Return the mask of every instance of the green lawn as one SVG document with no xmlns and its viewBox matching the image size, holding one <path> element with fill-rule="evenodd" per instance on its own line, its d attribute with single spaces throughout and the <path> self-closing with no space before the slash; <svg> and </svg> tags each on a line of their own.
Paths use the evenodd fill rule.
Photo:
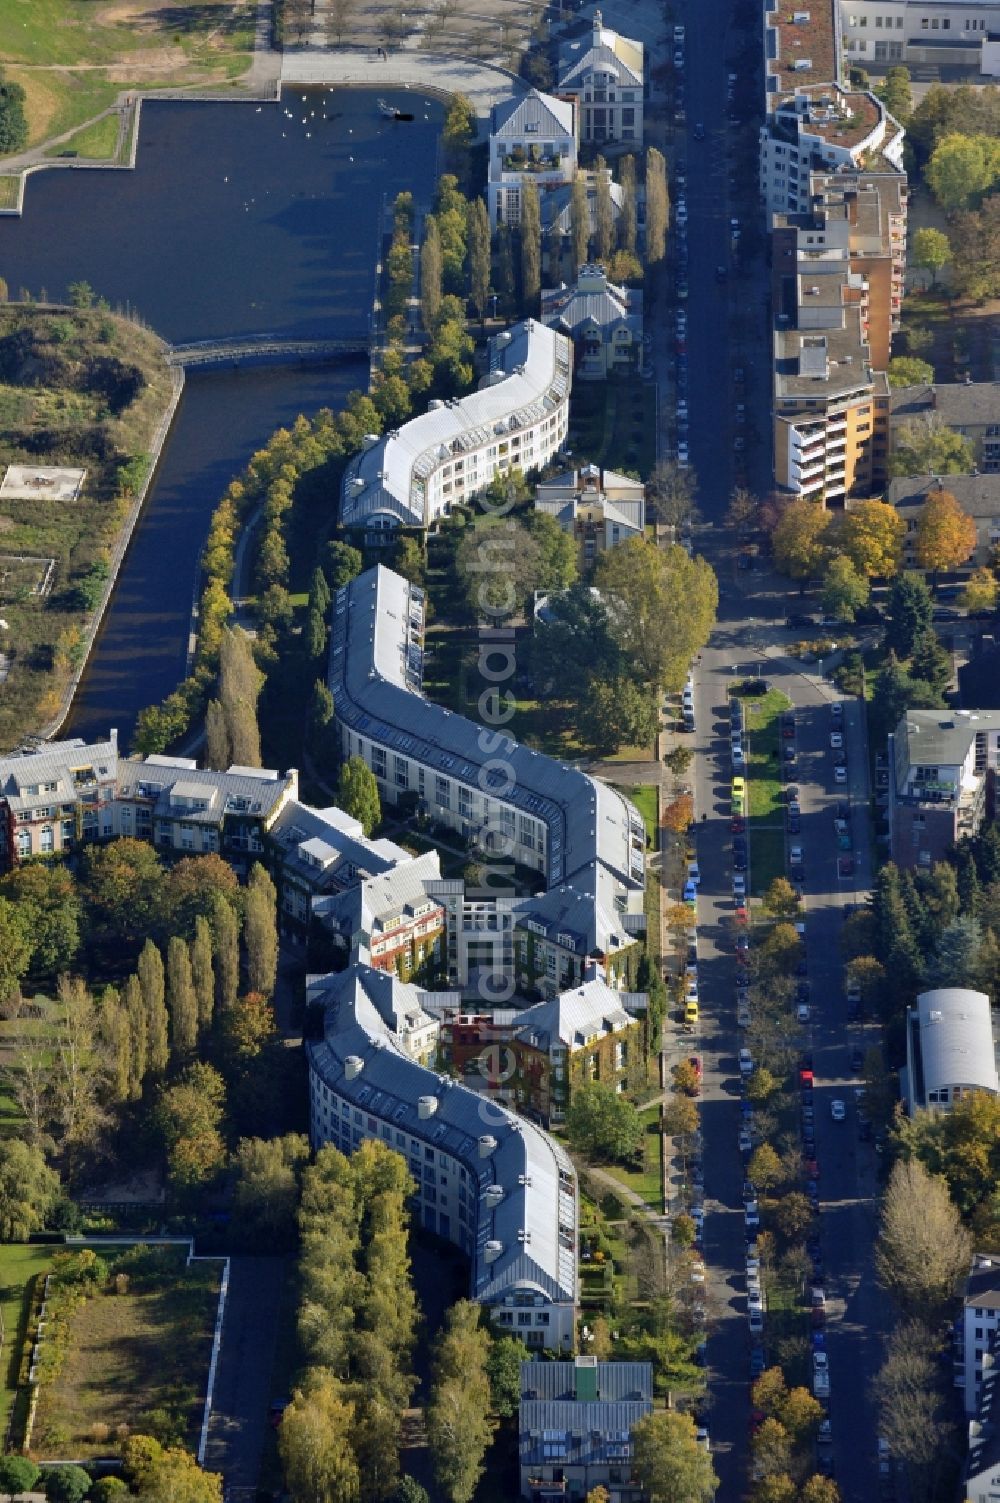
<svg viewBox="0 0 1000 1503">
<path fill-rule="evenodd" d="M 655 785 L 641 785 L 622 790 L 642 815 L 646 826 L 647 847 L 655 851 L 657 845 L 658 811 L 657 789 Z"/>
<path fill-rule="evenodd" d="M 590 462 L 622 471 L 633 471 L 645 477 L 655 466 L 655 394 L 652 386 L 635 377 L 617 379 L 606 382 L 579 382 L 573 387 L 570 412 L 570 438 L 578 462 Z"/>
<path fill-rule="evenodd" d="M 45 1272 L 51 1260 L 53 1247 L 3 1243 L 0 1247 L 0 1313 L 3 1323 L 2 1366 L 3 1383 L 0 1392 L 0 1433 L 6 1435 L 9 1416 L 17 1394 L 17 1383 L 23 1344 L 26 1336 L 30 1302 L 31 1283 L 35 1275 Z"/>
<path fill-rule="evenodd" d="M 773 878 L 784 871 L 784 851 L 782 793 L 783 786 L 779 774 L 779 760 L 781 752 L 780 715 L 792 702 L 780 691 L 772 689 L 762 696 L 743 695 L 745 734 L 749 755 L 747 772 L 749 805 L 750 870 L 752 894 L 759 895 Z"/>
<path fill-rule="evenodd" d="M 785 838 L 783 828 L 775 828 L 751 821 L 750 830 L 751 837 L 750 862 L 751 895 L 761 896 L 776 876 L 784 875 L 785 865 Z"/>
<path fill-rule="evenodd" d="M 661 1167 L 662 1139 L 660 1134 L 658 1105 L 652 1105 L 642 1110 L 640 1116 L 644 1126 L 644 1165 L 642 1169 L 634 1169 L 615 1164 L 606 1166 L 608 1173 L 635 1192 L 651 1207 L 658 1212 L 663 1210 Z"/>
<path fill-rule="evenodd" d="M 103 161 L 114 159 L 119 131 L 119 118 L 116 113 L 101 118 L 78 131 L 67 142 L 49 149 L 46 154 L 57 157 L 71 155 L 76 157 Z"/>
</svg>

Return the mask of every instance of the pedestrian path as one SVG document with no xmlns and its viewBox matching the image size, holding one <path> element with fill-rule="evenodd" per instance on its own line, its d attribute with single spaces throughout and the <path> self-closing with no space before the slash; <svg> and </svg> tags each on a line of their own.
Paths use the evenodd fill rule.
<svg viewBox="0 0 1000 1503">
<path fill-rule="evenodd" d="M 495 104 L 528 92 L 529 85 L 502 68 L 472 59 L 421 51 L 389 51 L 388 56 L 380 56 L 378 50 L 304 48 L 289 50 L 281 56 L 281 84 L 316 85 L 425 90 L 436 95 L 462 93 L 470 99 L 479 117 L 487 117 Z"/>
</svg>

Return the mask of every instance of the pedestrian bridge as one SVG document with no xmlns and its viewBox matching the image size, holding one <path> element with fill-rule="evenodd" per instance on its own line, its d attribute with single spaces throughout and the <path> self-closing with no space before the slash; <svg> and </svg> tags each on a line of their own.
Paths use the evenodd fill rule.
<svg viewBox="0 0 1000 1503">
<path fill-rule="evenodd" d="M 371 349 L 368 337 L 352 339 L 299 339 L 264 333 L 172 345 L 167 354 L 168 364 L 187 368 L 226 367 L 252 363 L 289 364 L 303 363 L 320 364 L 345 356 L 367 355 Z"/>
</svg>

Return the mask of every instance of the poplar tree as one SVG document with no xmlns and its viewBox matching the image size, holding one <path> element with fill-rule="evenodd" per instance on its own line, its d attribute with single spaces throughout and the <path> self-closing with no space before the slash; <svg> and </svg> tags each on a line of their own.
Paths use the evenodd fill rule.
<svg viewBox="0 0 1000 1503">
<path fill-rule="evenodd" d="M 212 961 L 212 931 L 205 915 L 197 915 L 195 922 L 195 932 L 190 948 L 191 971 L 197 1004 L 198 1023 L 201 1030 L 207 1029 L 211 1024 L 215 1006 L 215 980 Z"/>
<path fill-rule="evenodd" d="M 221 1011 L 235 1006 L 239 989 L 239 929 L 237 917 L 230 903 L 219 894 L 214 894 L 209 919 L 212 932 L 216 995 L 216 1006 Z"/>
<path fill-rule="evenodd" d="M 260 736 L 257 718 L 257 701 L 264 678 L 254 660 L 252 643 L 246 632 L 239 628 L 228 628 L 223 632 L 220 650 L 220 698 L 226 722 L 229 749 L 233 764 L 258 768 L 261 764 Z"/>
<path fill-rule="evenodd" d="M 596 250 L 597 258 L 605 262 L 610 259 L 614 246 L 614 219 L 611 192 L 610 173 L 602 159 L 598 159 L 596 178 L 595 222 L 596 228 Z"/>
<path fill-rule="evenodd" d="M 442 290 L 443 262 L 440 238 L 437 223 L 433 215 L 428 215 L 425 222 L 425 231 L 420 260 L 421 312 L 425 331 L 431 332 L 441 304 Z"/>
<path fill-rule="evenodd" d="M 469 219 L 468 234 L 470 281 L 470 299 L 481 320 L 485 312 L 491 277 L 491 240 L 489 220 L 486 204 L 481 196 L 472 201 L 469 207 Z"/>
<path fill-rule="evenodd" d="M 462 1299 L 449 1310 L 444 1330 L 435 1345 L 434 1374 L 430 1400 L 425 1413 L 428 1439 L 436 1480 L 449 1503 L 469 1503 L 484 1470 L 483 1460 L 494 1430 L 490 1419 L 491 1395 L 486 1363 L 490 1343 L 488 1334 L 480 1327 L 478 1304 Z"/>
<path fill-rule="evenodd" d="M 273 995 L 277 971 L 278 945 L 275 906 L 262 886 L 252 886 L 247 889 L 244 906 L 244 937 L 247 959 L 247 983 L 249 991 L 259 993 L 268 998 Z"/>
<path fill-rule="evenodd" d="M 230 755 L 229 738 L 225 714 L 221 702 L 214 698 L 207 703 L 205 719 L 205 762 L 207 767 L 216 770 L 224 770 L 232 765 L 233 759 Z"/>
<path fill-rule="evenodd" d="M 105 1064 L 111 1097 L 117 1105 L 129 1100 L 131 1069 L 131 1044 L 129 1018 L 118 991 L 114 986 L 108 986 L 102 996 L 99 1018 L 99 1035 L 105 1058 Z"/>
<path fill-rule="evenodd" d="M 198 1004 L 193 982 L 190 954 L 186 941 L 178 936 L 172 936 L 168 942 L 166 976 L 166 1000 L 170 1023 L 170 1040 L 174 1057 L 187 1057 L 194 1053 L 197 1043 L 198 1021 Z"/>
<path fill-rule="evenodd" d="M 669 214 L 669 200 L 665 159 L 660 151 L 651 147 L 646 152 L 646 260 L 649 265 L 663 260 L 666 254 L 666 243 Z"/>
<path fill-rule="evenodd" d="M 496 284 L 501 306 L 505 312 L 513 311 L 515 300 L 515 284 L 511 228 L 504 223 L 497 228 L 497 263 Z"/>
<path fill-rule="evenodd" d="M 148 1068 L 147 1015 L 142 987 L 137 975 L 133 974 L 126 979 L 122 994 L 122 999 L 129 1023 L 130 1051 L 129 1086 L 129 1099 L 136 1100 L 141 1099 L 143 1082 Z"/>
<path fill-rule="evenodd" d="M 165 978 L 162 957 L 151 939 L 147 939 L 139 958 L 138 967 L 138 976 L 146 1012 L 147 1038 L 147 1063 L 149 1071 L 159 1075 L 165 1070 L 169 1059 L 168 1018 L 165 1002 Z"/>
<path fill-rule="evenodd" d="M 541 286 L 541 242 L 540 209 L 537 184 L 530 178 L 524 182 L 521 193 L 521 219 L 520 226 L 522 281 L 522 295 L 525 308 L 530 312 L 537 312 Z"/>
<path fill-rule="evenodd" d="M 572 275 L 575 277 L 581 265 L 587 262 L 588 258 L 590 235 L 590 214 L 586 179 L 584 175 L 578 172 L 573 182 L 570 207 Z"/>
<path fill-rule="evenodd" d="M 619 170 L 620 182 L 622 189 L 622 206 L 619 224 L 619 238 L 621 248 L 635 255 L 637 243 L 636 170 L 634 156 L 630 154 L 621 159 Z"/>
</svg>

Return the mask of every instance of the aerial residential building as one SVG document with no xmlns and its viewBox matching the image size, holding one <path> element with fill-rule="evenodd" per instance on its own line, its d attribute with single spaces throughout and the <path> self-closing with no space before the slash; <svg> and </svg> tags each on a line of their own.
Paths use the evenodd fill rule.
<svg viewBox="0 0 1000 1503">
<path fill-rule="evenodd" d="M 89 744 L 77 739 L 48 744 L 34 751 L 0 759 L 0 870 L 8 870 L 19 861 L 33 856 L 65 853 L 82 843 L 110 837 L 114 834 L 113 802 L 116 795 L 119 758 L 117 734 L 113 729 L 107 742 Z"/>
<path fill-rule="evenodd" d="M 444 941 L 445 907 L 430 894 L 428 885 L 440 880 L 440 860 L 436 850 L 410 858 L 378 875 L 367 877 L 340 893 L 313 899 L 313 913 L 328 929 L 335 946 L 351 959 L 362 958 L 376 970 L 391 971 L 408 981 L 413 974 L 429 973 L 445 966 Z"/>
<path fill-rule="evenodd" d="M 807 212 L 811 206 L 810 175 L 815 171 L 827 173 L 867 166 L 878 159 L 900 172 L 902 168 L 902 146 L 905 132 L 874 94 L 866 90 L 846 90 L 836 83 L 798 84 L 791 91 L 769 102 L 769 114 L 761 132 L 761 190 L 767 211 Z"/>
<path fill-rule="evenodd" d="M 591 464 L 556 474 L 536 487 L 535 509 L 553 517 L 564 531 L 570 533 L 577 542 L 581 567 L 585 569 L 602 553 L 619 544 L 645 535 L 646 516 L 644 484 L 638 480 Z"/>
<path fill-rule="evenodd" d="M 314 1000 L 326 984 L 324 1037 L 306 1043 L 310 1080 L 311 1136 L 314 1147 L 330 1142 L 349 1154 L 366 1138 L 378 1138 L 406 1157 L 415 1185 L 414 1222 L 453 1243 L 470 1259 L 470 1296 L 489 1309 L 493 1320 L 516 1333 L 527 1345 L 561 1351 L 574 1345 L 577 1296 L 578 1191 L 575 1172 L 565 1151 L 537 1126 L 482 1098 L 448 1076 L 440 1076 L 410 1057 L 399 1034 L 400 1017 L 411 1034 L 419 1027 L 420 997 L 393 977 L 373 976 L 364 966 L 312 982 Z"/>
<path fill-rule="evenodd" d="M 976 1254 L 965 1286 L 961 1319 L 956 1328 L 955 1386 L 962 1389 L 966 1417 L 976 1416 L 981 1407 L 983 1374 L 998 1373 L 996 1345 L 1000 1329 L 1000 1260 L 990 1255 Z"/>
<path fill-rule="evenodd" d="M 984 820 L 995 815 L 994 787 L 1000 751 L 1000 711 L 938 710 L 907 710 L 888 741 L 890 858 L 903 869 L 929 869 L 962 837 L 976 835 Z"/>
<path fill-rule="evenodd" d="M 576 99 L 581 141 L 589 143 L 631 143 L 641 145 L 643 138 L 644 48 L 641 42 L 625 37 L 606 26 L 598 9 L 589 29 L 563 42 L 560 48 L 557 91 L 562 96 L 568 95 Z"/>
<path fill-rule="evenodd" d="M 414 859 L 412 853 L 389 840 L 365 838 L 360 822 L 335 806 L 318 810 L 293 799 L 284 805 L 268 832 L 268 850 L 279 893 L 279 914 L 286 937 L 297 938 L 311 923 L 314 898 L 339 892 Z"/>
<path fill-rule="evenodd" d="M 579 1356 L 573 1361 L 528 1361 L 521 1364 L 521 1396 L 519 1408 L 519 1456 L 521 1496 L 533 1503 L 566 1497 L 581 1499 L 600 1486 L 618 1503 L 642 1503 L 643 1489 L 631 1472 L 631 1432 L 652 1409 L 652 1369 L 649 1363 L 599 1361 L 591 1356 Z"/>
<path fill-rule="evenodd" d="M 513 959 L 509 923 L 514 923 L 518 970 L 550 992 L 580 981 L 587 959 L 600 959 L 614 988 L 624 977 L 644 931 L 645 829 L 642 817 L 627 799 L 603 782 L 433 704 L 423 698 L 423 593 L 401 576 L 378 565 L 338 592 L 334 602 L 329 677 L 343 756 L 360 756 L 375 774 L 384 806 L 416 794 L 417 808 L 435 824 L 455 833 L 487 862 L 514 863 L 539 875 L 550 891 L 527 899 L 485 891 L 481 915 L 462 904 L 463 958 L 448 945 L 448 968 Z"/>
<path fill-rule="evenodd" d="M 901 424 L 916 419 L 931 419 L 966 437 L 972 446 L 975 468 L 986 474 L 1000 474 L 1000 382 L 958 382 L 898 388 L 892 392 L 890 442 L 897 436 Z"/>
<path fill-rule="evenodd" d="M 962 1493 L 965 1503 L 995 1503 L 1000 1493 L 1000 1370 L 997 1366 L 998 1341 L 995 1334 L 988 1353 L 990 1361 L 983 1374 L 980 1389 L 979 1412 L 968 1423 L 968 1451 Z"/>
<path fill-rule="evenodd" d="M 984 993 L 962 987 L 943 987 L 921 993 L 907 1015 L 907 1044 L 906 1105 L 910 1115 L 921 1109 L 943 1111 L 972 1092 L 1000 1093 L 989 997 Z"/>
<path fill-rule="evenodd" d="M 609 282 L 605 268 L 600 265 L 585 265 L 579 268 L 575 285 L 543 290 L 541 296 L 541 322 L 572 340 L 575 354 L 574 376 L 582 380 L 605 380 L 610 374 L 633 372 L 640 362 L 643 324 L 642 292 Z"/>
<path fill-rule="evenodd" d="M 992 566 L 1000 548 L 1000 471 L 986 474 L 906 477 L 891 480 L 886 497 L 907 523 L 903 547 L 903 563 L 905 568 L 918 568 L 916 553 L 916 532 L 920 512 L 928 497 L 943 489 L 954 495 L 962 509 L 975 522 L 977 534 L 975 549 L 963 567 L 970 569 L 983 566 Z"/>
<path fill-rule="evenodd" d="M 576 109 L 572 98 L 561 99 L 534 90 L 493 107 L 490 130 L 487 192 L 490 221 L 493 228 L 506 224 L 516 227 L 520 224 L 522 187 L 529 178 L 535 182 L 540 194 L 573 181 L 577 165 L 577 138 Z"/>
<path fill-rule="evenodd" d="M 989 43 L 1000 31 L 1000 4 L 995 0 L 972 0 L 972 4 L 961 4 L 954 0 L 844 0 L 840 10 L 843 45 L 852 66 L 884 68 L 902 63 L 967 70 L 970 75 L 995 73 Z"/>
<path fill-rule="evenodd" d="M 540 200 L 542 236 L 550 257 L 559 256 L 563 247 L 570 244 L 573 227 L 573 184 L 565 184 L 548 190 Z M 578 168 L 577 178 L 583 182 L 587 200 L 589 235 L 594 236 L 597 232 L 597 184 L 600 176 L 607 180 L 612 212 L 612 220 L 617 234 L 625 201 L 623 185 L 612 180 L 611 169 Z M 640 237 L 645 220 L 645 193 L 643 185 L 636 185 L 636 216 L 637 228 Z"/>
<path fill-rule="evenodd" d="M 516 468 L 528 474 L 544 466 L 560 449 L 566 437 L 573 354 L 568 338 L 530 319 L 489 340 L 489 373 L 478 392 L 448 402 L 432 401 L 428 411 L 382 437 L 365 439 L 365 448 L 346 467 L 342 486 L 341 519 L 343 527 L 362 530 L 368 543 L 389 542 L 396 527 L 429 528 L 456 503 L 464 503 L 483 492 L 496 476 Z"/>
</svg>

